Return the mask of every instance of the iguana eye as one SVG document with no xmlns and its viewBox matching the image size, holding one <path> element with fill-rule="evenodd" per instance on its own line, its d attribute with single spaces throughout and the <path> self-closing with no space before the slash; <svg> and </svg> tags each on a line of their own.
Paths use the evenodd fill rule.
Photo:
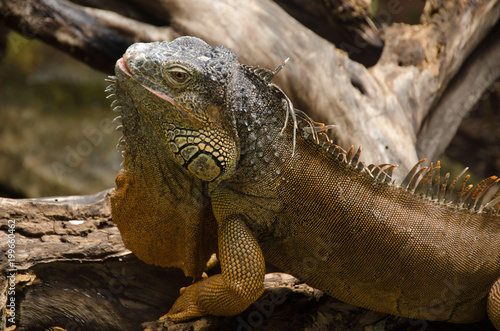
<svg viewBox="0 0 500 331">
<path fill-rule="evenodd" d="M 189 72 L 183 68 L 178 66 L 174 66 L 167 69 L 167 77 L 172 83 L 177 84 L 184 84 L 190 80 L 191 76 Z"/>
<path fill-rule="evenodd" d="M 187 73 L 179 71 L 174 71 L 170 73 L 173 78 L 179 82 L 182 82 L 186 81 L 187 77 L 188 77 Z"/>
</svg>

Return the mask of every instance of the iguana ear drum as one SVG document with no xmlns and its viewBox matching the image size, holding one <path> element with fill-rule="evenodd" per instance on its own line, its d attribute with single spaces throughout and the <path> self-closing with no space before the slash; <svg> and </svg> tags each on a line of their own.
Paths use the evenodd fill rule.
<svg viewBox="0 0 500 331">
<path fill-rule="evenodd" d="M 227 163 L 228 149 L 218 136 L 212 132 L 208 133 L 202 130 L 198 131 L 175 128 L 172 124 L 166 132 L 167 139 L 177 162 L 200 179 L 206 181 L 212 181 L 216 179 L 223 173 Z"/>
</svg>

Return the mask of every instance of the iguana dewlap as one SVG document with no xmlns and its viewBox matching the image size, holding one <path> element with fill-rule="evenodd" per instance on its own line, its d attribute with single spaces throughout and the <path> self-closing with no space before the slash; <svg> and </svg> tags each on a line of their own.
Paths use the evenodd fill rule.
<svg viewBox="0 0 500 331">
<path fill-rule="evenodd" d="M 399 186 L 391 182 L 392 165 L 366 166 L 358 160 L 360 153 L 346 152 L 327 139 L 324 128 L 293 108 L 288 98 L 271 80 L 278 70 L 272 71 L 240 64 L 232 51 L 223 47 L 212 47 L 196 37 L 182 37 L 171 42 L 139 43 L 132 45 L 116 65 L 116 76 L 108 90 L 116 94 L 115 110 L 121 112 L 124 152 L 124 165 L 116 180 L 116 189 L 112 198 L 112 215 L 128 248 L 147 263 L 182 268 L 187 275 L 199 278 L 210 255 L 217 251 L 222 273 L 197 282 L 185 290 L 166 316 L 175 322 L 208 314 L 227 316 L 242 312 L 263 293 L 264 259 L 344 302 L 379 311 L 413 318 L 466 323 L 480 320 L 487 313 L 494 326 L 500 331 L 500 193 L 497 177 L 489 177 L 472 189 L 458 178 L 451 183 L 439 178 L 439 165 L 418 171 L 418 164 Z"/>
</svg>

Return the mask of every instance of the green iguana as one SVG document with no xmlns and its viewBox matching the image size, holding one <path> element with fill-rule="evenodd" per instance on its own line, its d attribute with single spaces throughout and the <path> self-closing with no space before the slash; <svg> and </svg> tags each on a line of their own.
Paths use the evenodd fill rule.
<svg viewBox="0 0 500 331">
<path fill-rule="evenodd" d="M 478 321 L 487 313 L 494 326 L 500 331 L 500 191 L 497 177 L 487 178 L 473 188 L 458 177 L 449 184 L 439 176 L 440 165 L 420 168 L 420 161 L 398 186 L 391 178 L 394 165 L 366 165 L 359 161 L 360 151 L 345 151 L 331 142 L 325 134 L 327 127 L 313 121 L 294 108 L 285 93 L 271 81 L 282 66 L 273 71 L 240 64 L 232 51 L 223 47 L 212 47 L 198 38 L 182 37 L 170 42 L 135 43 L 116 64 L 116 76 L 111 76 L 108 90 L 117 98 L 112 105 L 120 113 L 124 164 L 116 180 L 116 189 L 111 198 L 112 214 L 127 247 L 143 260 L 157 265 L 178 267 L 198 281 L 183 291 L 166 316 L 176 323 L 207 314 L 226 316 L 241 313 L 264 292 L 265 260 L 334 297 L 351 304 L 378 311 L 412 318 L 467 323 Z M 222 273 L 199 280 L 210 256 L 216 252 L 220 262 Z"/>
</svg>

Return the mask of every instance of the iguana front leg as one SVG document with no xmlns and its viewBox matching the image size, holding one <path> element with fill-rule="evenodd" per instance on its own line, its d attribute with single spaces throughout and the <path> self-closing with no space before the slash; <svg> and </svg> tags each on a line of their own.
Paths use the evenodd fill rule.
<svg viewBox="0 0 500 331">
<path fill-rule="evenodd" d="M 222 316 L 230 316 L 240 313 L 261 296 L 264 290 L 263 284 L 265 272 L 265 262 L 260 248 L 256 240 L 240 216 L 232 216 L 219 223 L 218 235 L 219 251 L 219 257 L 222 273 L 208 278 L 194 284 L 185 289 L 165 317 L 175 322 L 179 322 L 208 314 Z"/>
</svg>

